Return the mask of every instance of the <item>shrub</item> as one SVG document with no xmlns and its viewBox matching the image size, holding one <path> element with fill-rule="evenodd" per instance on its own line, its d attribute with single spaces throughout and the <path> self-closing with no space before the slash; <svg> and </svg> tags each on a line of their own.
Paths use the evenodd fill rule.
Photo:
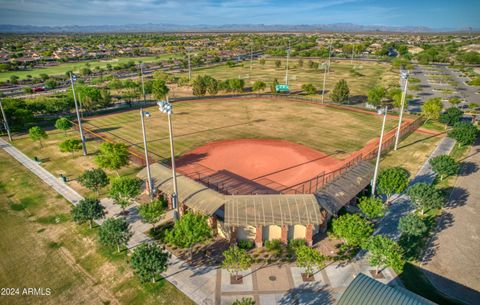
<svg viewBox="0 0 480 305">
<path fill-rule="evenodd" d="M 293 239 L 288 242 L 288 244 L 291 249 L 295 249 L 306 245 L 306 240 L 304 239 Z"/>
<path fill-rule="evenodd" d="M 254 248 L 254 241 L 252 240 L 239 240 L 237 243 L 237 245 L 240 249 L 249 250 L 253 248 Z"/>
<path fill-rule="evenodd" d="M 280 251 L 282 246 L 282 241 L 278 239 L 273 239 L 275 240 L 268 240 L 265 242 L 265 246 L 268 251 Z"/>
</svg>

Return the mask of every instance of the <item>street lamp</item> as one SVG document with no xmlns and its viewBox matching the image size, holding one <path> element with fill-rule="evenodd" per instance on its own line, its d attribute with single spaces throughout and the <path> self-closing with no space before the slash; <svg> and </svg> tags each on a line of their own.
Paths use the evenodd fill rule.
<svg viewBox="0 0 480 305">
<path fill-rule="evenodd" d="M 145 157 L 147 172 L 147 185 L 150 197 L 153 198 L 154 193 L 154 189 L 153 182 L 151 177 L 151 173 L 148 154 L 148 147 L 146 133 L 144 118 L 146 117 L 150 117 L 150 113 L 148 112 L 144 112 L 142 107 L 140 110 L 140 112 L 142 129 L 144 146 L 145 153 Z"/>
<path fill-rule="evenodd" d="M 329 51 L 328 62 L 326 66 L 324 66 L 324 76 L 323 80 L 322 97 L 322 104 L 324 101 L 325 87 L 326 83 L 327 73 L 327 67 L 329 72 L 330 67 L 330 63 L 331 49 L 331 45 L 329 45 Z"/>
<path fill-rule="evenodd" d="M 372 196 L 375 196 L 376 187 L 378 174 L 380 160 L 382 147 L 383 141 L 384 131 L 386 122 L 387 114 L 387 106 L 384 107 L 383 114 L 384 114 L 381 132 L 376 162 L 372 184 Z"/>
<path fill-rule="evenodd" d="M 401 106 L 398 125 L 396 135 L 394 150 L 396 151 L 398 147 L 400 135 L 400 133 L 402 121 L 406 97 L 408 84 L 408 79 L 409 75 L 408 71 L 401 71 L 401 82 L 404 82 L 404 87 L 402 93 L 401 102 Z"/>
<path fill-rule="evenodd" d="M 172 202 L 174 210 L 174 221 L 178 220 L 180 214 L 179 209 L 178 202 L 178 198 L 177 181 L 176 177 L 175 156 L 174 149 L 172 119 L 171 118 L 173 110 L 172 104 L 169 104 L 168 95 L 166 101 L 162 101 L 158 102 L 159 109 L 162 113 L 166 113 L 168 118 L 169 132 L 170 145 L 171 155 L 171 163 L 172 171 L 173 187 Z"/>
<path fill-rule="evenodd" d="M 12 139 L 8 123 L 7 118 L 4 111 L 1 99 L 0 102 L 0 108 L 3 118 L 3 120 L 4 126 L 7 132 L 8 137 L 10 142 L 12 142 Z"/>
<path fill-rule="evenodd" d="M 144 82 L 143 67 L 143 63 L 144 62 L 140 63 L 140 67 L 141 77 L 142 88 L 143 100 L 144 104 L 146 104 L 146 100 L 145 91 Z"/>
<path fill-rule="evenodd" d="M 86 156 L 87 154 L 87 150 L 84 136 L 83 131 L 81 119 L 79 112 L 79 109 L 75 92 L 75 87 L 74 85 L 76 81 L 76 75 L 74 75 L 71 71 L 70 73 L 70 78 L 72 90 L 77 117 L 80 135 L 82 143 L 83 155 Z"/>
</svg>

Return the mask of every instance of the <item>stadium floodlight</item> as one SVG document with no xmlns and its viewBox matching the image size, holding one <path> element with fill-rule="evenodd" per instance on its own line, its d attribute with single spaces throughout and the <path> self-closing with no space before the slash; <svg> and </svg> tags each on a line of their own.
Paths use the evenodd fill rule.
<svg viewBox="0 0 480 305">
<path fill-rule="evenodd" d="M 377 180 L 380 161 L 382 147 L 384 134 L 385 126 L 386 125 L 387 111 L 388 109 L 386 105 L 382 112 L 380 109 L 378 112 L 380 114 L 384 113 L 381 132 L 377 154 L 376 164 L 375 166 L 374 175 L 372 183 L 372 197 L 375 196 Z"/>
<path fill-rule="evenodd" d="M 81 118 L 80 116 L 79 109 L 75 92 L 75 87 L 74 85 L 76 81 L 76 75 L 71 72 L 70 73 L 70 78 L 71 82 L 72 92 L 74 99 L 74 103 L 77 116 L 79 131 L 82 144 L 83 154 L 86 157 L 87 153 L 86 143 L 83 131 Z"/>
<path fill-rule="evenodd" d="M 175 156 L 174 148 L 173 131 L 172 121 L 171 117 L 173 112 L 173 108 L 171 102 L 170 104 L 167 95 L 166 101 L 161 101 L 157 102 L 160 112 L 167 114 L 168 119 L 169 133 L 170 143 L 171 157 L 172 177 L 173 183 L 173 187 L 172 202 L 174 210 L 174 220 L 177 221 L 180 215 L 180 209 L 178 203 L 178 192 L 176 175 Z"/>
<path fill-rule="evenodd" d="M 401 78 L 400 83 L 404 85 L 404 87 L 402 91 L 401 102 L 400 110 L 399 119 L 398 125 L 396 133 L 394 149 L 396 151 L 398 148 L 398 143 L 399 145 L 401 127 L 405 105 L 406 93 L 407 95 L 408 81 L 409 75 L 408 71 L 401 70 L 400 74 Z"/>
<path fill-rule="evenodd" d="M 151 177 L 151 171 L 149 162 L 148 151 L 148 145 L 146 131 L 144 119 L 146 117 L 150 117 L 150 113 L 148 112 L 144 112 L 142 107 L 140 110 L 141 122 L 143 138 L 144 145 L 145 161 L 147 172 L 147 189 L 149 194 L 152 199 L 155 191 L 152 178 Z"/>
<path fill-rule="evenodd" d="M 3 108 L 2 102 L 0 99 L 0 110 L 2 114 L 3 118 L 3 123 L 5 128 L 10 142 L 12 142 L 12 139 L 8 123 L 6 115 Z"/>
</svg>

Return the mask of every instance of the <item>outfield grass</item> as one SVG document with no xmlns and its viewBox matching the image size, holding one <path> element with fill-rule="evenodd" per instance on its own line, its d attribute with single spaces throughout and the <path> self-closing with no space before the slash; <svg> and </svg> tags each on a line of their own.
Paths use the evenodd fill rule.
<svg viewBox="0 0 480 305">
<path fill-rule="evenodd" d="M 97 60 L 87 61 L 68 63 L 61 63 L 55 66 L 48 67 L 44 68 L 37 68 L 32 70 L 24 71 L 16 71 L 0 72 L 0 81 L 5 81 L 9 79 L 11 75 L 15 75 L 21 79 L 27 79 L 27 75 L 31 75 L 33 77 L 38 77 L 42 74 L 47 74 L 51 76 L 56 75 L 64 75 L 68 71 L 79 72 L 81 68 L 86 67 L 87 62 L 90 66 L 91 70 L 97 66 L 101 68 L 106 68 L 107 64 L 116 65 L 122 63 L 126 63 L 130 61 L 133 61 L 138 64 L 140 60 L 145 63 L 168 59 L 173 58 L 177 58 L 181 55 L 173 54 L 163 54 L 158 56 L 142 57 L 124 57 L 105 60 Z"/>
<path fill-rule="evenodd" d="M 127 263 L 125 252 L 118 255 L 112 254 L 99 246 L 96 241 L 95 229 L 89 230 L 87 225 L 78 226 L 70 221 L 69 213 L 71 205 L 2 150 L 0 150 L 0 220 L 1 229 L 0 234 L 0 287 L 22 288 L 51 288 L 51 296 L 0 296 L 1 304 L 173 304 L 194 304 L 189 299 L 168 282 L 163 280 L 155 284 L 142 285 Z"/>
<path fill-rule="evenodd" d="M 280 139 L 298 143 L 337 157 L 341 158 L 361 148 L 370 140 L 379 136 L 382 117 L 375 114 L 355 112 L 288 100 L 259 98 L 255 99 L 234 99 L 191 101 L 174 103 L 173 121 L 175 138 L 175 149 L 177 157 L 211 141 L 251 138 L 258 139 Z M 112 140 L 134 146 L 142 153 L 143 149 L 139 110 L 130 111 L 87 119 L 85 126 L 105 135 Z M 145 109 L 151 113 L 151 117 L 146 119 L 147 133 L 149 150 L 155 158 L 168 158 L 169 152 L 167 117 L 158 111 L 157 106 Z M 396 119 L 388 120 L 387 129 L 392 129 L 396 124 Z"/>
<path fill-rule="evenodd" d="M 368 89 L 377 84 L 381 84 L 385 86 L 398 86 L 399 76 L 397 72 L 391 70 L 391 65 L 386 63 L 370 62 L 362 62 L 354 61 L 352 66 L 349 61 L 332 61 L 330 72 L 326 82 L 326 92 L 328 95 L 328 90 L 332 90 L 335 84 L 341 79 L 345 79 L 349 86 L 351 96 L 366 96 Z M 285 61 L 283 58 L 281 68 L 276 68 L 274 59 L 267 59 L 264 65 L 260 65 L 259 61 L 254 61 L 250 72 L 250 61 L 238 64 L 234 67 L 229 67 L 226 65 L 221 65 L 209 68 L 197 69 L 192 72 L 192 76 L 201 75 L 209 75 L 215 78 L 222 80 L 233 78 L 240 78 L 244 79 L 247 87 L 251 87 L 255 81 L 260 80 L 270 85 L 276 77 L 280 83 L 284 83 L 285 77 Z M 298 67 L 298 58 L 291 58 L 289 65 L 289 85 L 291 91 L 301 90 L 302 84 L 309 83 L 314 84 L 320 94 L 323 84 L 323 78 L 324 74 L 322 69 L 311 69 L 307 67 L 307 60 L 303 60 L 303 67 Z M 358 74 L 351 71 L 354 66 Z M 320 59 L 314 61 L 321 63 Z"/>
<path fill-rule="evenodd" d="M 387 168 L 401 166 L 410 172 L 411 176 L 414 176 L 436 147 L 442 138 L 437 136 L 434 136 L 417 132 L 411 134 L 400 143 L 397 151 L 392 150 L 382 157 L 380 168 Z"/>
<path fill-rule="evenodd" d="M 87 141 L 87 146 L 88 156 L 84 157 L 81 151 L 76 152 L 74 159 L 70 153 L 62 153 L 59 148 L 59 144 L 66 139 L 73 138 L 79 138 L 78 132 L 72 129 L 68 132 L 66 138 L 62 132 L 54 129 L 47 131 L 48 139 L 43 141 L 43 149 L 38 142 L 34 142 L 26 135 L 15 137 L 13 144 L 24 153 L 31 158 L 37 157 L 41 161 L 41 165 L 54 175 L 59 177 L 61 174 L 67 177 L 69 181 L 68 184 L 85 196 L 96 195 L 87 189 L 82 187 L 76 180 L 84 170 L 99 167 L 94 163 L 94 158 L 100 144 L 99 142 L 91 141 Z M 119 170 L 119 174 L 124 175 L 134 175 L 141 169 L 137 166 L 131 163 Z M 117 176 L 117 173 L 113 171 L 107 171 L 108 176 Z M 103 190 L 99 195 L 104 195 L 107 190 Z"/>
</svg>

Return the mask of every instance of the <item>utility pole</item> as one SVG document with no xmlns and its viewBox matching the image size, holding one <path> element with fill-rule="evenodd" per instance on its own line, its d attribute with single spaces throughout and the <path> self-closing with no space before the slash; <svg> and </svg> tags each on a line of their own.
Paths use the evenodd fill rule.
<svg viewBox="0 0 480 305">
<path fill-rule="evenodd" d="M 142 129 L 144 146 L 145 153 L 145 157 L 147 172 L 147 184 L 150 197 L 153 198 L 154 193 L 154 189 L 153 182 L 151 177 L 151 173 L 148 154 L 148 147 L 144 117 L 147 116 L 151 115 L 147 112 L 145 113 L 141 107 L 140 112 Z"/>
<path fill-rule="evenodd" d="M 170 104 L 167 95 L 167 100 L 162 102 L 158 103 L 160 111 L 167 114 L 168 119 L 169 131 L 170 146 L 171 154 L 172 179 L 173 185 L 173 189 L 172 200 L 174 211 L 174 220 L 177 221 L 180 215 L 180 208 L 178 204 L 178 192 L 176 175 L 175 156 L 174 148 L 173 129 L 171 116 L 173 111 L 172 109 L 172 105 Z"/>
<path fill-rule="evenodd" d="M 384 115 L 383 120 L 381 133 L 380 137 L 378 150 L 374 174 L 372 185 L 372 196 L 375 196 L 376 187 L 378 174 L 380 160 L 382 147 L 383 141 L 384 131 L 386 122 L 387 114 L 387 106 L 385 106 L 384 111 Z"/>
<path fill-rule="evenodd" d="M 189 77 L 189 83 L 191 80 L 191 65 L 190 54 L 189 52 L 187 53 L 188 57 L 188 65 L 189 75 L 188 73 Z"/>
<path fill-rule="evenodd" d="M 289 64 L 290 48 L 290 40 L 288 43 L 287 57 L 286 64 L 286 72 L 285 79 L 285 83 L 288 87 L 288 70 Z"/>
<path fill-rule="evenodd" d="M 7 118 L 4 111 L 1 99 L 0 102 L 0 108 L 3 118 L 3 120 L 4 126 L 7 132 L 8 137 L 10 142 L 12 142 L 12 139 L 8 123 Z"/>
<path fill-rule="evenodd" d="M 143 63 L 140 63 L 141 78 L 142 86 L 142 91 L 144 104 L 146 104 L 146 100 L 145 91 L 144 83 L 143 68 Z"/>
<path fill-rule="evenodd" d="M 75 91 L 75 87 L 74 84 L 76 80 L 76 76 L 71 72 L 70 73 L 70 78 L 74 100 L 74 101 L 76 112 L 78 123 L 79 130 L 82 143 L 83 155 L 85 156 L 87 155 L 87 151 L 85 139 L 83 131 L 81 119 Z"/>
<path fill-rule="evenodd" d="M 401 79 L 405 81 L 404 87 L 402 92 L 401 103 L 401 107 L 400 112 L 398 125 L 396 135 L 394 150 L 396 151 L 398 148 L 399 141 L 400 137 L 400 133 L 403 115 L 406 97 L 408 84 L 408 79 L 409 75 L 407 70 L 407 72 L 402 71 L 401 74 Z"/>
</svg>

